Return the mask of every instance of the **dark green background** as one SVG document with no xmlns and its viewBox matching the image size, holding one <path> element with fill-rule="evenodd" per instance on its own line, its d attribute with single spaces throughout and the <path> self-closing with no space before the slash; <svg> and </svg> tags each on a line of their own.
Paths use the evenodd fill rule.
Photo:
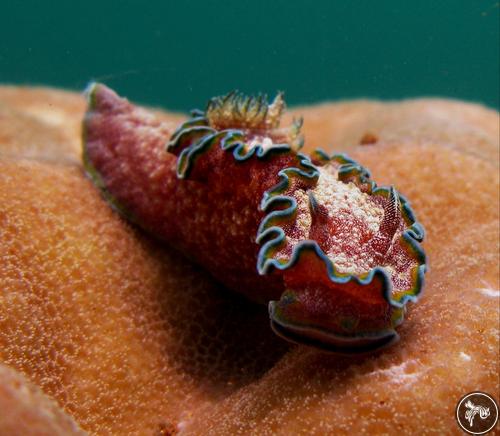
<svg viewBox="0 0 500 436">
<path fill-rule="evenodd" d="M 361 0 L 287 1 L 104 1 L 14 1 L 3 3 L 0 12 L 0 82 L 53 85 L 80 90 L 92 79 L 105 82 L 133 100 L 180 110 L 203 106 L 209 97 L 237 88 L 245 92 L 285 90 L 289 104 L 309 103 L 331 99 L 366 97 L 390 99 L 418 96 L 444 96 L 480 102 L 499 108 L 499 6 L 497 1 L 472 0 L 392 1 Z"/>
</svg>

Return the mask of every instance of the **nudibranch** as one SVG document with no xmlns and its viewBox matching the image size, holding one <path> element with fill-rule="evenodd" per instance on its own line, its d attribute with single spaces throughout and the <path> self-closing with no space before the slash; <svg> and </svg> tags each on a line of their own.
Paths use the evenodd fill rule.
<svg viewBox="0 0 500 436">
<path fill-rule="evenodd" d="M 176 248 L 208 271 L 225 286 L 257 302 L 268 304 L 272 329 L 279 335 L 291 341 L 345 354 L 373 351 L 395 342 L 399 336 L 395 329 L 403 320 L 406 303 L 416 301 L 422 289 L 426 263 L 425 255 L 420 245 L 424 235 L 423 228 L 416 220 L 407 200 L 392 187 L 378 187 L 364 168 L 341 153 L 331 156 L 320 150 L 308 156 L 299 151 L 303 142 L 300 119 L 285 127 L 279 126 L 285 104 L 281 93 L 270 104 L 264 96 L 247 97 L 234 93 L 210 100 L 205 111 L 193 111 L 190 119 L 176 128 L 144 109 L 133 105 L 102 84 L 92 84 L 87 91 L 89 105 L 83 124 L 83 158 L 86 171 L 114 209 L 146 231 Z"/>
</svg>

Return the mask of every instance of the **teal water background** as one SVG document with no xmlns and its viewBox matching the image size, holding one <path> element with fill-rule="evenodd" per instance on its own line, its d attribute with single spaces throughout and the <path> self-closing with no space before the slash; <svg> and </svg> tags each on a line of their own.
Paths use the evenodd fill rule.
<svg viewBox="0 0 500 436">
<path fill-rule="evenodd" d="M 499 108 L 499 2 L 483 0 L 460 0 L 406 1 L 402 0 L 304 1 L 300 0 L 208 1 L 55 1 L 14 1 L 3 3 L 0 12 L 0 83 L 53 85 L 81 91 L 91 79 L 102 81 L 133 100 L 177 110 L 203 107 L 208 98 L 236 88 L 246 93 L 285 91 L 288 104 L 305 104 L 334 99 L 367 98 L 398 99 L 419 96 L 441 96 L 479 102 Z"/>
</svg>

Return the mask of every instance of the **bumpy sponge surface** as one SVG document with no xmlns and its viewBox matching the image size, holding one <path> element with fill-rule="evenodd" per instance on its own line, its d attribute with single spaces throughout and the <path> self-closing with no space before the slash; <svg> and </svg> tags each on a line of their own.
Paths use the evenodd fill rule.
<svg viewBox="0 0 500 436">
<path fill-rule="evenodd" d="M 426 278 L 426 292 L 418 305 L 410 306 L 398 345 L 373 357 L 342 358 L 282 342 L 269 331 L 267 312 L 228 292 L 175 251 L 157 244 L 116 216 L 85 177 L 79 162 L 79 125 L 85 105 L 81 97 L 52 89 L 0 88 L 0 359 L 8 368 L 0 378 L 1 411 L 25 408 L 35 415 L 49 405 L 58 411 L 46 416 L 50 426 L 69 415 L 88 433 L 148 434 L 181 430 L 187 434 L 233 434 L 348 433 L 455 432 L 454 406 L 461 396 L 472 390 L 498 393 L 499 353 L 498 113 L 475 105 L 439 100 L 419 100 L 399 103 L 347 102 L 302 109 L 307 151 L 332 144 L 328 152 L 348 151 L 353 158 L 367 166 L 380 184 L 394 184 L 409 197 L 427 231 L 426 248 L 431 269 Z M 10 386 L 19 379 L 44 391 L 28 394 L 30 401 L 11 394 Z M 11 430 L 10 424 L 0 413 L 0 434 Z M 162 113 L 164 121 L 177 125 L 180 116 Z"/>
</svg>

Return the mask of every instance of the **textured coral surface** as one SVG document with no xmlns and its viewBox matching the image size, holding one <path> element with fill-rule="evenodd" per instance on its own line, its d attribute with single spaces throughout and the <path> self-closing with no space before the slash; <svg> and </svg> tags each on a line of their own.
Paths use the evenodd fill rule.
<svg viewBox="0 0 500 436">
<path fill-rule="evenodd" d="M 85 434 L 74 420 L 64 413 L 54 400 L 49 398 L 15 369 L 0 363 L 0 434 L 12 436 L 18 435 L 20 436 L 29 434 L 49 436 L 57 435 L 80 436 Z"/>
<path fill-rule="evenodd" d="M 0 373 L 0 434 L 12 434 L 17 421 L 18 434 L 67 434 L 78 431 L 70 417 L 86 432 L 104 434 L 167 434 L 177 429 L 186 434 L 287 434 L 436 432 L 455 435 L 454 405 L 464 393 L 480 389 L 498 396 L 499 354 L 499 238 L 498 113 L 470 104 L 437 100 L 418 100 L 398 103 L 348 102 L 298 109 L 295 115 L 303 113 L 306 150 L 320 145 L 331 151 L 348 151 L 352 157 L 368 167 L 380 184 L 394 184 L 410 199 L 428 233 L 425 245 L 431 267 L 422 301 L 409 308 L 399 344 L 377 355 L 345 359 L 300 346 L 290 346 L 270 333 L 266 310 L 228 292 L 172 249 L 161 247 L 113 213 L 83 174 L 79 153 L 79 125 L 85 105 L 80 96 L 55 90 L 5 87 L 0 89 L 0 357 L 3 364 Z M 179 122 L 180 116 L 164 114 L 166 121 Z M 28 430 L 22 419 L 37 423 Z"/>
</svg>

